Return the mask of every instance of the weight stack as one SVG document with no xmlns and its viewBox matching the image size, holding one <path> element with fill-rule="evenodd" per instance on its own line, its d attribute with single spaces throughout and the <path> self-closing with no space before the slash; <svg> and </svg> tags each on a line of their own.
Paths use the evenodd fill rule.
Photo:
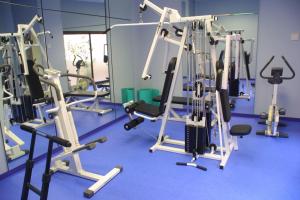
<svg viewBox="0 0 300 200">
<path fill-rule="evenodd" d="M 36 118 L 36 110 L 34 109 L 32 105 L 33 103 L 32 101 L 31 96 L 26 95 L 22 97 L 21 98 L 21 105 L 12 105 L 12 110 L 13 120 L 18 123 L 21 123 L 32 120 Z"/>
<path fill-rule="evenodd" d="M 189 125 L 185 125 L 185 151 L 189 153 L 195 153 L 200 154 L 200 155 L 205 153 L 205 151 L 207 144 L 207 140 L 206 127 L 197 127 Z"/>
</svg>

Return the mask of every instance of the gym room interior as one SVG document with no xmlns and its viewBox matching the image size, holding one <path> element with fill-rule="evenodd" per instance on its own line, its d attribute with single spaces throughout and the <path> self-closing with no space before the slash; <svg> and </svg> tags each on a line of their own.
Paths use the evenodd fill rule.
<svg viewBox="0 0 300 200">
<path fill-rule="evenodd" d="M 298 59 L 300 55 L 300 0 L 81 0 L 0 0 L 0 188 L 1 200 L 55 200 L 99 199 L 110 200 L 163 200 L 201 199 L 208 200 L 222 199 L 229 200 L 300 200 L 300 108 L 299 104 L 300 66 Z"/>
</svg>

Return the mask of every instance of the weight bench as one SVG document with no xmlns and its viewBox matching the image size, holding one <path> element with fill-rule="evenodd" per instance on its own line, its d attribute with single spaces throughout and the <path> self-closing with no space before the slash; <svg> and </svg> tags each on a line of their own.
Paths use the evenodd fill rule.
<svg viewBox="0 0 300 200">
<path fill-rule="evenodd" d="M 231 109 L 229 99 L 229 94 L 227 89 L 223 89 L 221 88 L 222 82 L 222 78 L 223 70 L 221 69 L 219 69 L 217 73 L 216 90 L 219 92 L 220 96 L 221 106 L 223 115 L 223 119 L 226 123 L 230 122 L 232 113 L 231 114 Z M 250 125 L 244 124 L 240 124 L 231 126 L 229 131 L 232 136 L 238 136 L 242 137 L 247 135 L 251 133 L 252 128 Z"/>
<path fill-rule="evenodd" d="M 131 115 L 132 113 L 137 116 L 139 117 L 137 118 L 132 120 L 124 125 L 125 130 L 129 130 L 135 127 L 144 121 L 144 118 L 151 120 L 157 120 L 160 116 L 164 114 L 166 106 L 167 100 L 168 102 L 169 93 L 173 79 L 177 58 L 175 57 L 174 57 L 170 60 L 167 71 L 165 72 L 166 76 L 162 92 L 162 97 L 161 95 L 159 106 L 157 106 L 140 101 L 130 104 L 132 105 L 125 106 L 125 112 Z"/>
<path fill-rule="evenodd" d="M 108 91 L 97 91 L 96 99 L 95 100 L 92 104 L 93 105 L 88 106 L 82 103 L 80 105 L 74 106 L 71 107 L 72 110 L 76 110 L 90 112 L 95 112 L 99 114 L 97 115 L 102 115 L 112 111 L 112 109 L 101 109 L 99 106 L 101 97 L 102 98 L 104 98 L 110 95 L 110 92 Z M 70 92 L 64 93 L 64 97 L 67 98 L 67 102 L 73 101 L 72 100 L 72 98 L 87 97 L 91 97 L 91 98 L 95 96 L 95 91 L 72 91 Z"/>
</svg>

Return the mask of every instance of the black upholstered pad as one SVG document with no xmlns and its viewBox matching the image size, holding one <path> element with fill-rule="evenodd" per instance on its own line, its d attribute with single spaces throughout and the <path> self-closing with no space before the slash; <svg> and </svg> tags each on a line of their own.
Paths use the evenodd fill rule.
<svg viewBox="0 0 300 200">
<path fill-rule="evenodd" d="M 138 105 L 135 109 L 136 112 L 152 117 L 157 117 L 161 115 L 162 113 L 159 111 L 159 107 L 154 105 L 145 103 L 142 103 Z"/>
<path fill-rule="evenodd" d="M 236 125 L 232 126 L 230 130 L 230 134 L 233 136 L 244 136 L 250 134 L 250 133 L 252 129 L 253 128 L 249 125 L 244 124 L 240 125 Z"/>
<path fill-rule="evenodd" d="M 64 97 L 68 97 L 72 96 L 79 97 L 93 97 L 95 95 L 94 91 L 74 91 L 70 92 L 64 93 Z M 109 95 L 110 93 L 111 92 L 103 91 L 97 91 L 97 97 L 104 97 Z"/>
<path fill-rule="evenodd" d="M 174 104 L 185 105 L 187 104 L 187 98 L 185 97 L 174 96 L 172 99 L 172 103 Z M 157 96 L 153 98 L 153 101 L 158 102 L 162 101 L 161 100 L 161 96 Z M 192 105 L 192 100 L 193 99 L 189 98 L 189 104 Z"/>
</svg>

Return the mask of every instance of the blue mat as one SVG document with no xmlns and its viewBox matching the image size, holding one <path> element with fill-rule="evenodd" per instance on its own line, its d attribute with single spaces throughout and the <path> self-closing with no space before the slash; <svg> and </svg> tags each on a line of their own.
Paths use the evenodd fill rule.
<svg viewBox="0 0 300 200">
<path fill-rule="evenodd" d="M 169 200 L 196 199 L 212 200 L 216 199 L 241 200 L 264 200 L 268 199 L 277 200 L 297 200 L 300 196 L 300 133 L 300 123 L 288 122 L 289 126 L 281 130 L 289 133 L 290 138 L 284 139 L 256 136 L 255 131 L 265 128 L 261 125 L 257 125 L 257 119 L 241 118 L 233 118 L 232 124 L 241 123 L 247 123 L 253 126 L 252 134 L 239 140 L 239 150 L 232 154 L 224 170 L 218 168 L 218 161 L 199 158 L 198 163 L 209 169 L 205 172 L 193 168 L 176 166 L 175 163 L 179 161 L 190 161 L 190 156 L 159 151 L 151 154 L 147 151 L 155 142 L 154 138 L 159 131 L 160 123 L 146 122 L 133 131 L 127 132 L 123 129 L 124 120 L 102 130 L 84 141 L 85 142 L 101 136 L 107 136 L 109 141 L 100 145 L 93 151 L 81 152 L 81 158 L 85 169 L 102 174 L 107 172 L 116 165 L 121 164 L 124 168 L 123 172 L 97 193 L 92 199 L 117 200 L 155 200 L 165 199 Z M 49 194 L 49 200 L 65 199 L 64 200 L 84 199 L 83 192 L 92 182 L 57 172 L 52 178 Z M 1 181 L 0 186 L 1 199 L 6 200 L 20 199 L 24 170 Z M 169 122 L 166 133 L 174 137 L 183 138 L 183 124 L 174 122 Z M 41 175 L 45 162 L 39 162 L 34 169 L 33 183 L 37 185 L 41 184 Z M 31 194 L 30 200 L 38 199 L 35 194 Z"/>
</svg>

